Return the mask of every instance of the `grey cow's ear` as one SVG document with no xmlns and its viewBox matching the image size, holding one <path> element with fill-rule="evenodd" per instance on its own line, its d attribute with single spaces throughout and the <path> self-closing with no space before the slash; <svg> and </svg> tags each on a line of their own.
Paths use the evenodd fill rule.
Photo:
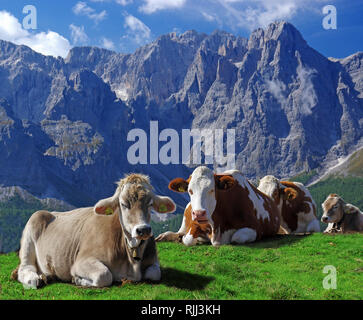
<svg viewBox="0 0 363 320">
<path fill-rule="evenodd" d="M 174 202 L 171 198 L 167 197 L 163 197 L 161 196 L 155 195 L 153 199 L 153 208 L 156 212 L 161 213 L 171 213 L 175 212 L 176 208 L 176 206 Z"/>
<path fill-rule="evenodd" d="M 116 211 L 119 206 L 119 203 L 118 196 L 114 195 L 113 197 L 101 200 L 96 204 L 94 208 L 94 212 L 99 215 L 111 215 Z"/>
<path fill-rule="evenodd" d="M 349 204 L 345 204 L 344 207 L 344 212 L 347 214 L 352 214 L 356 212 L 359 212 L 359 209 L 353 205 Z"/>
</svg>

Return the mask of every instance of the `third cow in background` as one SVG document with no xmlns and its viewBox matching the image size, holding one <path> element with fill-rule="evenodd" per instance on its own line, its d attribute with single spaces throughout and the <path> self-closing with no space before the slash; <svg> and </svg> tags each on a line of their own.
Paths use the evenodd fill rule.
<svg viewBox="0 0 363 320">
<path fill-rule="evenodd" d="M 316 214 L 317 208 L 315 203 L 308 189 L 303 184 L 296 182 L 281 181 L 273 176 L 267 176 L 260 180 L 258 188 L 259 190 L 272 198 L 278 207 L 281 217 L 281 227 L 285 233 L 289 234 L 300 233 L 320 232 L 320 224 Z"/>
</svg>

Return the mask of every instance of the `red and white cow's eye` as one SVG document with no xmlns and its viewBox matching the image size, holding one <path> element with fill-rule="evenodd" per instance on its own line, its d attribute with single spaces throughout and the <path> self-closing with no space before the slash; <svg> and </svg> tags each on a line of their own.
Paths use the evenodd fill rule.
<svg viewBox="0 0 363 320">
<path fill-rule="evenodd" d="M 193 192 L 190 188 L 189 193 L 191 195 L 193 195 Z"/>
</svg>

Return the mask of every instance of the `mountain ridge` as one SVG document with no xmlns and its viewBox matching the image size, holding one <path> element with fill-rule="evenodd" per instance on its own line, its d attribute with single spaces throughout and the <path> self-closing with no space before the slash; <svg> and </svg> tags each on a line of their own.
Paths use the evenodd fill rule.
<svg viewBox="0 0 363 320">
<path fill-rule="evenodd" d="M 7 151 L 0 155 L 0 185 L 21 187 L 40 198 L 47 197 L 56 198 L 77 206 L 93 205 L 99 198 L 111 196 L 115 187 L 114 182 L 128 172 L 138 171 L 149 174 L 158 192 L 174 196 L 181 207 L 187 202 L 186 197 L 173 194 L 167 189 L 168 180 L 176 176 L 187 176 L 193 168 L 180 165 L 129 165 L 126 155 L 131 144 L 126 140 L 130 129 L 140 128 L 148 132 L 151 120 L 158 120 L 160 131 L 169 127 L 179 132 L 183 129 L 236 129 L 236 165 L 248 178 L 256 179 L 268 174 L 284 177 L 315 169 L 318 173 L 323 172 L 340 158 L 350 154 L 363 145 L 363 53 L 357 53 L 343 59 L 326 58 L 308 45 L 298 30 L 288 22 L 274 22 L 265 29 L 256 29 L 248 39 L 218 30 L 209 35 L 192 31 L 181 34 L 169 33 L 138 49 L 133 54 L 123 54 L 95 47 L 74 47 L 65 59 L 42 56 L 25 46 L 19 46 L 0 40 L 0 75 L 3 85 L 0 89 L 0 147 Z"/>
</svg>

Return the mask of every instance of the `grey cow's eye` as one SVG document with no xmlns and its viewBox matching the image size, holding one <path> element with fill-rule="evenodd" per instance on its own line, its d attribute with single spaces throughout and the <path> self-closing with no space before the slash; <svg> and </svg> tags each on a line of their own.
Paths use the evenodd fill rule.
<svg viewBox="0 0 363 320">
<path fill-rule="evenodd" d="M 123 203 L 121 203 L 121 206 L 125 209 L 129 209 L 131 208 L 127 205 Z"/>
</svg>

